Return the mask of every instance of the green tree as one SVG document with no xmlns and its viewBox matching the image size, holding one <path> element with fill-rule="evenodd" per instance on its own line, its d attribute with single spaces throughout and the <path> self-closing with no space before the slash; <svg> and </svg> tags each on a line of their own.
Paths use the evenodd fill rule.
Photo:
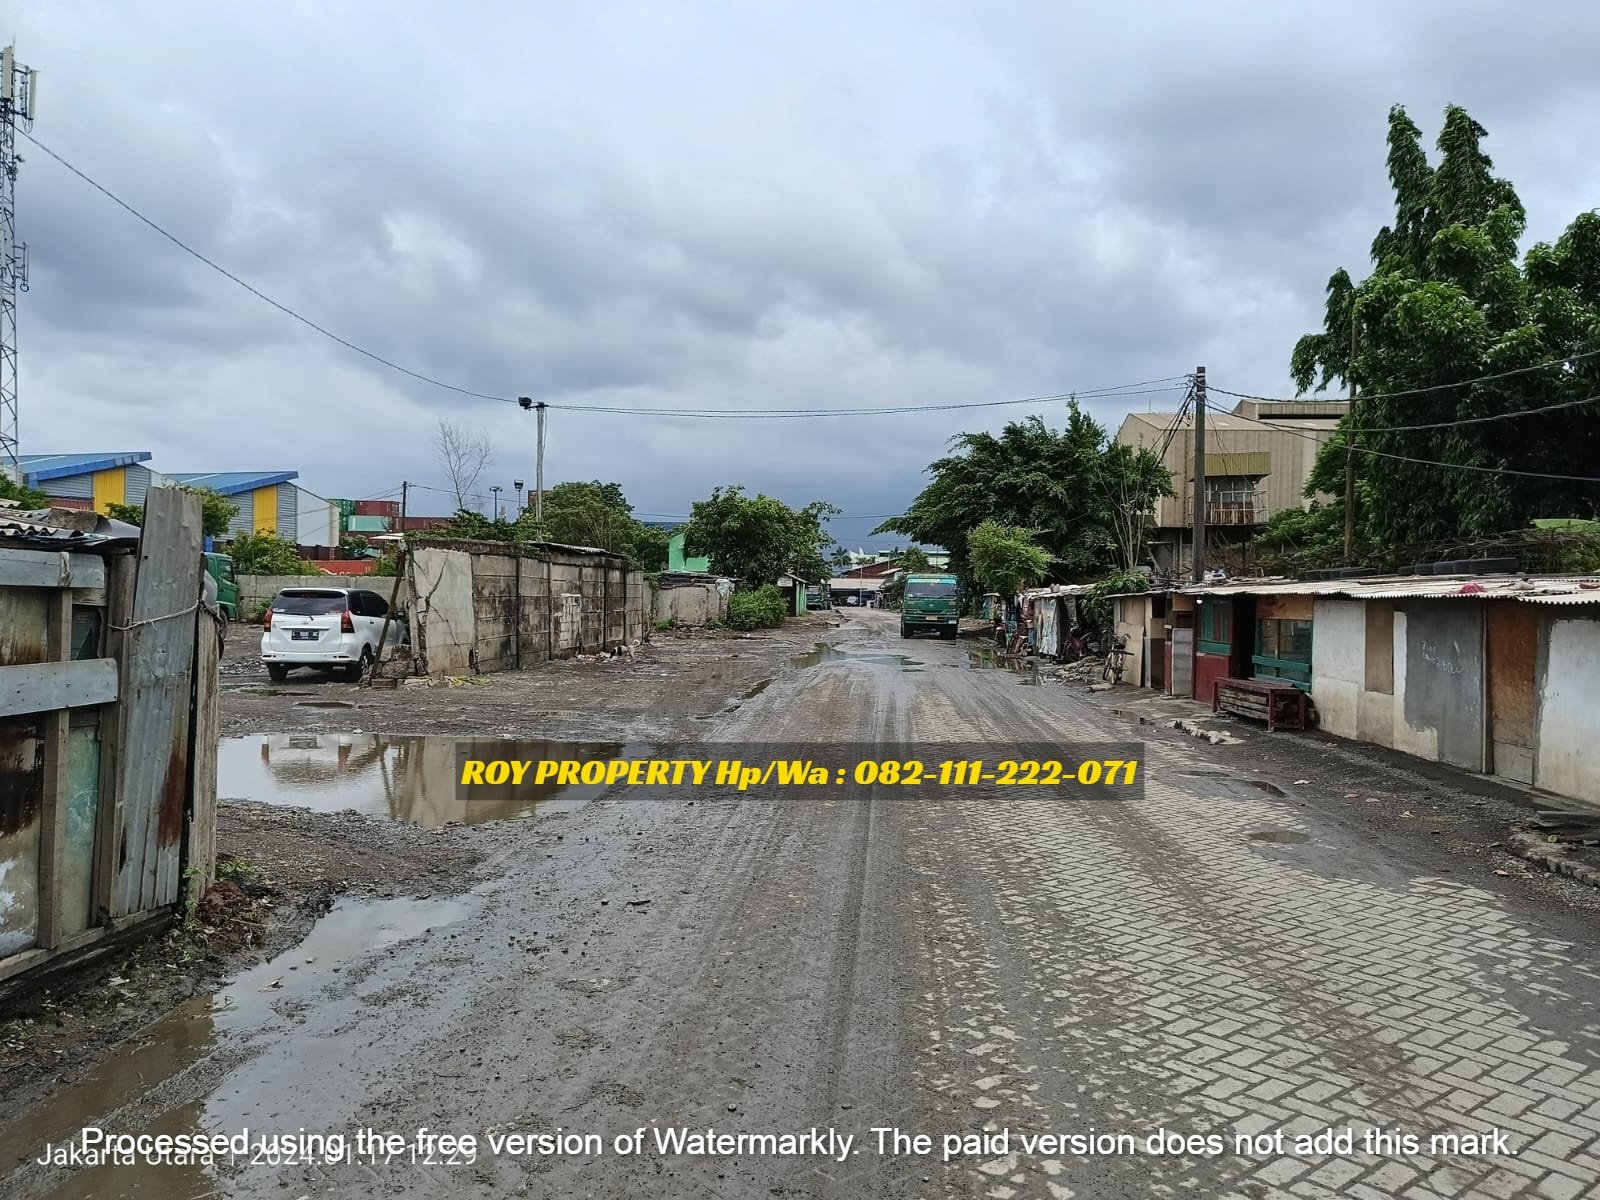
<svg viewBox="0 0 1600 1200">
<path fill-rule="evenodd" d="M 320 574 L 320 568 L 301 559 L 295 544 L 279 537 L 272 530 L 257 534 L 240 534 L 228 544 L 228 553 L 233 558 L 236 574 L 281 575 Z"/>
<path fill-rule="evenodd" d="M 746 495 L 742 486 L 717 487 L 708 500 L 694 502 L 685 532 L 685 554 L 709 557 L 714 573 L 759 584 L 773 584 L 785 572 L 793 572 L 810 581 L 829 577 L 827 553 L 835 543 L 822 527 L 823 520 L 841 510 L 820 501 L 795 509 L 765 494 Z"/>
<path fill-rule="evenodd" d="M 987 519 L 974 528 L 967 539 L 971 573 L 974 580 L 987 590 L 1010 596 L 1020 589 L 1036 584 L 1046 578 L 1051 568 L 1052 555 L 1039 544 L 1034 531 Z"/>
<path fill-rule="evenodd" d="M 968 544 L 971 534 L 985 519 L 1031 530 L 1051 558 L 1050 577 L 1066 580 L 1098 577 L 1125 555 L 1141 548 L 1155 498 L 1172 493 L 1170 475 L 1151 451 L 1114 447 L 1105 430 L 1074 403 L 1069 403 L 1065 428 L 1057 432 L 1036 416 L 1007 424 L 1000 434 L 962 433 L 951 440 L 952 452 L 927 468 L 932 479 L 903 515 L 885 522 L 875 532 L 894 532 L 949 550 L 952 569 L 965 580 L 974 581 Z"/>
<path fill-rule="evenodd" d="M 1551 475 L 1593 476 L 1600 457 L 1600 408 L 1584 405 L 1514 421 L 1451 425 L 1460 420 L 1545 407 L 1600 394 L 1600 357 L 1559 365 L 1566 357 L 1600 348 L 1600 214 L 1580 214 L 1553 244 L 1538 243 L 1518 260 L 1525 213 L 1511 183 L 1496 176 L 1481 144 L 1487 132 L 1460 107 L 1447 107 L 1437 145 L 1439 162 L 1430 165 L 1419 129 L 1399 105 L 1389 115 L 1388 170 L 1396 204 L 1394 222 L 1380 231 L 1371 245 L 1372 272 L 1360 285 L 1342 268 L 1328 282 L 1322 331 L 1302 336 L 1291 355 L 1291 372 L 1301 393 L 1354 382 L 1359 399 L 1336 437 L 1321 452 L 1306 491 L 1335 494 L 1341 524 L 1346 462 L 1352 463 L 1359 485 L 1359 533 L 1379 546 L 1475 537 L 1525 526 L 1532 517 L 1596 515 L 1600 493 L 1593 485 L 1547 478 Z"/>
<path fill-rule="evenodd" d="M 239 504 L 211 489 L 198 487 L 180 486 L 181 490 L 200 497 L 202 508 L 202 531 L 205 536 L 218 537 L 226 535 L 233 521 L 241 510 Z M 142 528 L 144 519 L 144 506 L 115 503 L 107 505 L 107 517 Z"/>
<path fill-rule="evenodd" d="M 3 472 L 0 472 L 0 499 L 16 501 L 19 508 L 25 510 L 36 510 L 50 507 L 49 497 L 38 489 L 26 486 Z"/>
<path fill-rule="evenodd" d="M 925 573 L 930 570 L 931 564 L 926 553 L 919 546 L 910 546 L 899 553 L 897 564 L 899 568 L 909 574 Z"/>
<path fill-rule="evenodd" d="M 588 546 L 627 556 L 647 572 L 665 568 L 668 558 L 668 533 L 637 521 L 619 483 L 573 482 L 559 483 L 545 493 L 543 504 L 544 528 L 537 529 L 531 512 L 525 513 L 518 523 L 531 536 L 566 544 Z"/>
</svg>

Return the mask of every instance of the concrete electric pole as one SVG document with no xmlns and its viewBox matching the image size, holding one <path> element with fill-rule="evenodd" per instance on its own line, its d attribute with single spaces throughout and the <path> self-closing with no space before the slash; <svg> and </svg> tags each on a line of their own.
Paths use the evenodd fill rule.
<svg viewBox="0 0 1600 1200">
<path fill-rule="evenodd" d="M 1206 512 L 1206 431 L 1205 427 L 1206 385 L 1205 366 L 1196 369 L 1193 387 L 1194 415 L 1193 544 L 1193 562 L 1192 577 L 1195 584 L 1204 582 L 1205 566 Z"/>
</svg>

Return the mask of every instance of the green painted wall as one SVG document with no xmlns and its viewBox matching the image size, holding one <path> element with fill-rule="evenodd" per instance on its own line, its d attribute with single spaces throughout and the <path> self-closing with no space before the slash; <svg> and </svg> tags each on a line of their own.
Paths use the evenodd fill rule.
<svg viewBox="0 0 1600 1200">
<path fill-rule="evenodd" d="M 710 560 L 706 557 L 686 557 L 684 550 L 686 534 L 680 530 L 669 537 L 669 559 L 667 569 L 673 572 L 694 572 L 709 573 L 711 569 Z"/>
</svg>

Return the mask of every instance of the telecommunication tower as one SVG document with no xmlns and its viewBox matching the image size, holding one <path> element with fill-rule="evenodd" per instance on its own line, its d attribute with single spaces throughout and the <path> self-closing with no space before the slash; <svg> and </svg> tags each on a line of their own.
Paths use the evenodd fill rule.
<svg viewBox="0 0 1600 1200">
<path fill-rule="evenodd" d="M 18 125 L 25 132 L 31 129 L 36 110 L 38 73 L 15 61 L 13 46 L 0 50 L 0 469 L 20 479 L 18 429 L 17 294 L 28 290 L 27 246 L 15 239 L 15 183 L 21 159 L 15 150 Z"/>
</svg>

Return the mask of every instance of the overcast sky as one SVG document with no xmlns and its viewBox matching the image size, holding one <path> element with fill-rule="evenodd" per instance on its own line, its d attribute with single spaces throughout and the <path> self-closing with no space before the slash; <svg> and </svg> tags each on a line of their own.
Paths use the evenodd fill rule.
<svg viewBox="0 0 1600 1200">
<path fill-rule="evenodd" d="M 1586 2 L 1127 3 L 679 3 L 293 2 L 52 3 L 13 5 L 6 31 L 42 78 L 36 137 L 172 232 L 284 304 L 379 355 L 471 390 L 572 406 L 770 408 L 963 403 L 1040 396 L 1182 374 L 1204 362 L 1215 385 L 1285 395 L 1292 341 L 1318 322 L 1322 286 L 1340 264 L 1365 274 L 1367 245 L 1390 211 L 1383 161 L 1387 108 L 1404 102 L 1432 142 L 1445 103 L 1463 103 L 1492 134 L 1486 148 L 1520 190 L 1537 240 L 1600 202 L 1599 5 Z M 21 437 L 24 453 L 146 449 L 164 471 L 297 469 L 301 484 L 328 497 L 378 495 L 406 480 L 442 486 L 429 436 L 441 416 L 491 433 L 498 456 L 483 485 L 533 479 L 533 422 L 513 405 L 470 399 L 407 379 L 319 337 L 195 262 L 23 141 L 17 233 L 31 248 L 32 290 L 21 298 Z M 546 478 L 618 480 L 642 514 L 681 515 L 716 484 L 741 483 L 796 503 L 825 498 L 864 518 L 903 509 L 949 436 L 1035 411 L 1058 422 L 1060 404 L 802 421 L 727 421 L 552 411 Z M 1113 431 L 1129 408 L 1172 409 L 1178 397 L 1159 393 L 1089 406 Z M 875 519 L 836 523 L 842 541 L 862 544 Z M 422 493 L 418 511 L 447 511 L 445 496 Z"/>
</svg>

